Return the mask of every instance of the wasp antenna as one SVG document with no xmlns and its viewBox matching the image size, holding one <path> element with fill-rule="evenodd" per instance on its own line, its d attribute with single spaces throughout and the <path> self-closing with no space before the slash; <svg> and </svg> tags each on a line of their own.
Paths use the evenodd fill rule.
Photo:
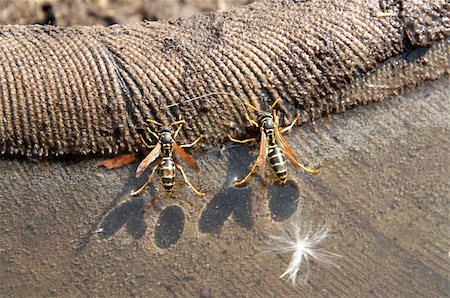
<svg viewBox="0 0 450 298">
<path fill-rule="evenodd" d="M 226 92 L 211 92 L 213 93 L 209 93 L 192 98 L 186 100 L 184 103 L 187 103 L 195 101 L 199 99 L 201 99 L 213 96 L 214 95 L 228 95 L 236 97 L 239 99 L 240 99 L 239 97 L 234 94 Z M 169 108 L 180 105 L 178 104 L 180 103 L 175 103 L 171 104 L 166 106 L 168 108 Z"/>
<path fill-rule="evenodd" d="M 238 96 L 232 93 L 226 92 L 211 92 L 213 93 L 209 93 L 192 98 L 185 101 L 183 102 L 186 103 L 193 102 L 193 101 L 205 98 L 210 97 L 214 95 L 228 95 L 238 99 L 243 106 L 246 111 L 246 105 L 247 104 L 251 105 L 249 107 L 254 110 L 258 112 L 260 111 L 255 107 L 247 102 L 245 102 Z M 180 105 L 178 104 L 180 103 L 175 103 L 171 104 L 166 106 L 168 108 L 169 108 Z"/>
<path fill-rule="evenodd" d="M 175 126 L 181 124 L 186 124 L 186 121 L 184 120 L 179 120 L 177 121 L 176 121 L 171 124 L 171 126 Z"/>
<path fill-rule="evenodd" d="M 160 126 L 163 126 L 163 124 L 161 124 L 161 123 L 154 120 L 150 118 L 147 118 L 146 121 L 147 122 Z"/>
<path fill-rule="evenodd" d="M 245 102 L 244 105 L 259 113 L 261 112 L 259 109 L 252 105 L 248 102 Z"/>
<path fill-rule="evenodd" d="M 153 138 L 154 136 L 157 141 L 159 138 L 158 134 L 153 131 L 149 128 L 147 126 L 147 131 L 153 135 Z"/>
<path fill-rule="evenodd" d="M 248 122 L 252 125 L 253 125 L 257 126 L 255 121 L 251 120 L 248 113 L 247 107 L 259 113 L 262 111 L 260 110 L 248 102 L 247 101 L 243 101 L 240 97 L 232 93 L 226 92 L 211 92 L 213 93 L 209 93 L 192 98 L 185 101 L 184 102 L 184 103 L 188 103 L 196 100 L 209 97 L 215 95 L 226 95 L 231 96 L 238 99 L 242 106 L 243 106 L 245 113 L 245 117 Z M 175 103 L 165 106 L 169 108 L 180 105 L 178 104 L 180 103 Z"/>
<path fill-rule="evenodd" d="M 281 100 L 281 98 L 277 98 L 271 106 L 272 110 L 277 104 L 280 104 Z"/>
</svg>

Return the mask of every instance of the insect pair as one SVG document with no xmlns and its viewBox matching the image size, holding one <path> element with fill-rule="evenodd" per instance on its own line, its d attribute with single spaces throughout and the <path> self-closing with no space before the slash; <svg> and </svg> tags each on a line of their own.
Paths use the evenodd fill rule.
<svg viewBox="0 0 450 298">
<path fill-rule="evenodd" d="M 241 180 L 234 182 L 234 186 L 241 187 L 247 185 L 251 177 L 256 173 L 257 169 L 264 170 L 268 158 L 271 166 L 281 184 L 286 184 L 287 180 L 287 168 L 285 155 L 294 166 L 300 168 L 306 172 L 314 175 L 318 173 L 319 169 L 310 169 L 300 163 L 295 154 L 285 139 L 282 134 L 288 131 L 294 126 L 298 119 L 298 113 L 293 121 L 289 126 L 279 129 L 278 118 L 274 107 L 281 102 L 279 98 L 271 105 L 272 113 L 261 111 L 249 103 L 241 101 L 244 105 L 257 112 L 257 121 L 250 119 L 246 111 L 246 118 L 250 124 L 260 128 L 260 145 L 259 154 L 256 161 L 247 175 Z M 237 143 L 257 142 L 257 138 L 252 138 L 244 140 L 240 140 L 234 139 L 231 135 L 227 135 L 230 140 Z"/>
<path fill-rule="evenodd" d="M 319 169 L 310 169 L 300 163 L 295 154 L 285 139 L 282 134 L 290 130 L 294 126 L 298 119 L 298 113 L 292 123 L 283 128 L 279 128 L 278 118 L 274 107 L 281 102 L 279 98 L 271 105 L 272 113 L 262 111 L 249 103 L 243 101 L 235 95 L 230 93 L 221 92 L 208 94 L 185 101 L 188 102 L 216 94 L 230 95 L 236 98 L 242 103 L 245 110 L 245 117 L 250 124 L 260 128 L 260 145 L 259 154 L 256 161 L 247 175 L 241 180 L 234 182 L 234 186 L 238 187 L 242 187 L 248 184 L 251 178 L 258 170 L 264 170 L 268 158 L 271 166 L 281 184 L 287 183 L 287 171 L 286 156 L 294 166 L 314 175 L 318 173 Z M 150 164 L 160 157 L 161 159 L 159 163 L 155 165 L 145 183 L 137 190 L 131 193 L 134 196 L 140 195 L 150 183 L 157 169 L 160 168 L 160 172 L 164 188 L 168 193 L 172 193 L 174 187 L 175 177 L 175 168 L 180 171 L 185 181 L 196 195 L 201 196 L 205 194 L 195 189 L 189 181 L 181 165 L 176 162 L 173 157 L 173 152 L 183 160 L 193 169 L 198 172 L 199 168 L 195 160 L 187 153 L 182 149 L 194 146 L 202 137 L 201 134 L 192 144 L 178 145 L 175 140 L 185 121 L 183 120 L 176 121 L 169 126 L 165 126 L 151 119 L 147 119 L 147 122 L 160 126 L 158 134 L 147 127 L 148 132 L 158 141 L 155 145 L 148 145 L 141 135 L 141 139 L 144 145 L 152 150 L 139 165 L 136 172 L 136 176 L 140 177 Z M 227 137 L 234 142 L 241 143 L 256 142 L 258 138 L 252 138 L 244 140 L 238 140 L 229 135 Z M 257 112 L 257 117 L 256 121 L 251 119 L 247 111 L 247 107 Z M 179 125 L 174 133 L 172 127 Z M 103 163 L 104 166 L 108 167 L 107 163 Z"/>
</svg>

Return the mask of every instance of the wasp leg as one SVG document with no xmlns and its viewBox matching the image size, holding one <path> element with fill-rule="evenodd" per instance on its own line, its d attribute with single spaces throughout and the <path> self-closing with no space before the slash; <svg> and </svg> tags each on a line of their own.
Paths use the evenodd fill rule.
<svg viewBox="0 0 450 298">
<path fill-rule="evenodd" d="M 183 169 L 180 164 L 175 163 L 176 166 L 180 171 L 185 181 L 189 186 L 195 194 L 201 197 L 205 195 L 205 193 L 201 192 L 196 190 L 189 181 Z"/>
<path fill-rule="evenodd" d="M 242 187 L 246 185 L 248 180 L 253 176 L 256 170 L 257 166 L 257 162 L 255 162 L 255 163 L 252 167 L 250 171 L 242 180 L 234 182 L 233 185 L 236 187 Z"/>
<path fill-rule="evenodd" d="M 149 145 L 145 140 L 141 134 L 140 137 L 140 138 L 142 142 L 147 148 L 152 149 L 156 147 L 156 145 Z"/>
<path fill-rule="evenodd" d="M 317 175 L 320 171 L 320 169 L 319 168 L 315 169 L 311 169 L 299 163 L 298 162 L 298 166 L 304 171 L 308 173 L 313 175 Z"/>
<path fill-rule="evenodd" d="M 282 128 L 281 130 L 280 128 L 280 133 L 282 134 L 292 129 L 292 128 L 298 120 L 299 119 L 299 115 L 297 114 L 295 118 L 291 124 L 286 127 Z M 279 121 L 275 121 L 277 122 Z M 275 123 L 277 124 L 279 123 Z"/>
<path fill-rule="evenodd" d="M 156 194 L 151 200 L 150 203 L 144 205 L 143 211 L 141 212 L 145 213 L 146 212 L 153 206 L 157 199 L 158 198 Z"/>
<path fill-rule="evenodd" d="M 202 136 L 204 135 L 200 135 L 195 141 L 189 144 L 180 145 L 180 147 L 184 148 L 188 148 L 193 146 L 204 137 Z"/>
<path fill-rule="evenodd" d="M 398 17 L 398 14 L 389 12 L 377 12 L 376 15 L 377 18 L 388 17 Z"/>
<path fill-rule="evenodd" d="M 240 143 L 256 142 L 257 140 L 256 138 L 252 138 L 243 140 L 239 140 L 232 137 L 230 136 L 232 135 L 228 135 L 229 140 L 233 142 Z"/>
<path fill-rule="evenodd" d="M 150 183 L 152 179 L 154 174 L 159 166 L 159 164 L 157 164 L 153 169 L 151 173 L 145 183 L 137 190 L 132 192 L 131 195 L 132 196 L 139 196 Z"/>
<path fill-rule="evenodd" d="M 177 121 L 171 124 L 174 125 L 178 125 L 179 123 L 179 126 L 175 132 L 173 136 L 174 141 L 175 140 L 178 134 L 181 129 L 183 124 L 187 122 L 184 120 L 181 120 Z"/>
<path fill-rule="evenodd" d="M 185 124 L 187 122 L 184 120 L 180 120 L 176 121 L 171 124 L 172 126 L 181 124 Z"/>
</svg>

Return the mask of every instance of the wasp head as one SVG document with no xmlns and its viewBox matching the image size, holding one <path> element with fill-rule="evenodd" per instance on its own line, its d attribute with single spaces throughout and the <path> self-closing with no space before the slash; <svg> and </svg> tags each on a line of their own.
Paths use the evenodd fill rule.
<svg viewBox="0 0 450 298">
<path fill-rule="evenodd" d="M 263 112 L 258 115 L 258 122 L 261 127 L 266 130 L 267 129 L 274 129 L 275 127 L 272 114 L 265 112 Z"/>
<path fill-rule="evenodd" d="M 170 144 L 172 141 L 172 133 L 173 131 L 171 127 L 161 127 L 159 131 L 160 137 L 160 142 L 164 144 Z"/>
</svg>

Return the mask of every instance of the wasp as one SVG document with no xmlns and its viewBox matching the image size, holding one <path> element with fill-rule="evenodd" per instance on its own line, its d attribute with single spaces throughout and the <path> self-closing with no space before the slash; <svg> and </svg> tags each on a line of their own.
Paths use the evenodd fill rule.
<svg viewBox="0 0 450 298">
<path fill-rule="evenodd" d="M 163 185 L 167 193 L 171 194 L 173 191 L 175 180 L 176 168 L 180 171 L 186 183 L 196 195 L 203 196 L 206 194 L 195 189 L 188 179 L 181 165 L 175 161 L 173 152 L 174 153 L 189 165 L 193 169 L 198 173 L 199 169 L 197 162 L 182 148 L 188 148 L 193 146 L 202 138 L 201 134 L 192 144 L 178 145 L 175 140 L 185 121 L 183 120 L 176 121 L 169 126 L 165 126 L 162 124 L 151 119 L 146 119 L 147 122 L 160 126 L 158 134 L 147 127 L 148 132 L 158 141 L 155 145 L 148 145 L 141 135 L 141 139 L 145 146 L 152 150 L 139 165 L 136 171 L 136 177 L 139 178 L 148 167 L 152 163 L 158 158 L 160 158 L 160 162 L 154 166 L 146 182 L 137 190 L 131 193 L 132 196 L 137 196 L 141 194 L 150 183 L 157 169 L 159 168 Z M 172 127 L 178 125 L 178 127 L 174 133 Z"/>
<path fill-rule="evenodd" d="M 271 106 L 273 113 L 261 111 L 254 106 L 247 102 L 244 102 L 239 98 L 244 104 L 246 106 L 257 112 L 257 120 L 250 119 L 249 115 L 246 113 L 245 117 L 250 123 L 250 124 L 260 128 L 260 145 L 259 154 L 256 161 L 247 175 L 241 180 L 234 182 L 234 186 L 238 187 L 242 187 L 246 185 L 250 179 L 255 173 L 257 168 L 263 169 L 268 159 L 271 166 L 281 184 L 286 184 L 288 175 L 285 155 L 291 162 L 295 166 L 309 173 L 314 175 L 318 173 L 320 169 L 310 169 L 300 163 L 293 151 L 285 139 L 282 134 L 290 130 L 294 126 L 300 116 L 297 114 L 293 122 L 286 127 L 282 128 L 279 128 L 278 123 L 278 118 L 274 108 L 280 101 L 279 97 Z M 241 143 L 256 142 L 258 138 L 252 138 L 244 140 L 240 140 L 234 139 L 231 135 L 227 135 L 229 139 L 234 142 Z"/>
</svg>

